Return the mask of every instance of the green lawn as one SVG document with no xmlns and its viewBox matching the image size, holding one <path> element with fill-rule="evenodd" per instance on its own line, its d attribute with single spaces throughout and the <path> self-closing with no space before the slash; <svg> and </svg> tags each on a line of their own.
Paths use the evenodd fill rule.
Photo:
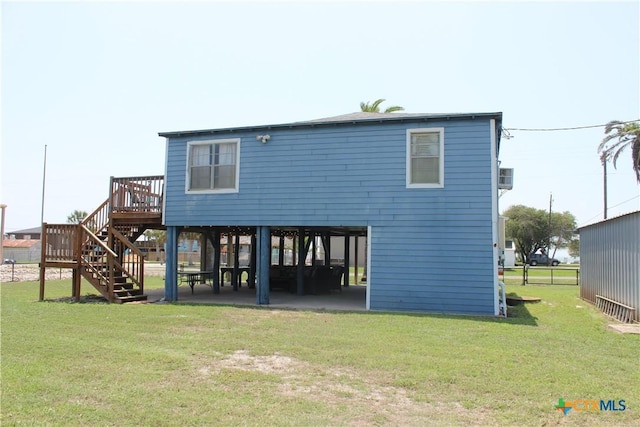
<svg viewBox="0 0 640 427">
<path fill-rule="evenodd" d="M 578 297 L 578 286 L 518 286 L 509 280 L 508 293 L 541 297 L 543 302 L 513 308 L 509 319 L 437 315 L 311 312 L 197 305 L 161 304 L 122 305 L 37 302 L 38 284 L 32 281 L 1 284 L 2 360 L 2 425 L 116 425 L 120 426 L 251 425 L 558 425 L 640 425 L 639 335 L 621 335 L 607 330 L 605 318 Z M 624 412 L 569 412 L 566 416 L 554 409 L 559 399 L 626 400 Z M 47 298 L 70 296 L 70 283 L 47 281 Z M 161 286 L 161 278 L 151 279 L 147 287 Z"/>
</svg>

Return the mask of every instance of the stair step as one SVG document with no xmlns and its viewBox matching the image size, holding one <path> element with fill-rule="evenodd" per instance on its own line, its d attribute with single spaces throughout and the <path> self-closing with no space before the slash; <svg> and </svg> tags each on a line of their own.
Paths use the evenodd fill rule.
<svg viewBox="0 0 640 427">
<path fill-rule="evenodd" d="M 138 290 L 139 291 L 123 293 L 119 292 L 114 292 L 114 297 L 117 298 L 121 298 L 136 297 L 141 296 L 144 294 Z"/>
<path fill-rule="evenodd" d="M 112 265 L 108 250 L 100 245 L 107 244 L 109 234 L 108 230 L 102 230 L 98 235 L 102 243 L 95 240 L 89 240 L 84 243 L 81 249 L 81 273 L 102 295 L 108 298 L 109 292 L 109 287 L 108 282 L 112 279 L 113 287 L 113 291 L 112 295 L 114 303 L 122 303 L 146 301 L 148 296 L 143 295 L 143 291 L 138 288 L 138 284 L 131 282 L 131 278 L 120 268 L 127 268 L 129 265 L 118 266 L 122 260 L 116 258 Z M 120 227 L 116 226 L 116 229 L 126 237 L 133 234 L 137 233 L 140 228 L 133 226 L 126 225 Z M 116 242 L 115 247 L 117 251 L 126 249 L 122 244 Z M 110 266 L 114 269 L 110 271 Z"/>
<path fill-rule="evenodd" d="M 105 254 L 105 251 L 101 250 L 95 250 L 92 248 L 85 248 L 81 251 L 83 255 L 90 256 L 100 256 Z"/>
<path fill-rule="evenodd" d="M 116 296 L 115 301 L 113 302 L 120 303 L 128 303 L 133 302 L 144 301 L 148 300 L 146 295 L 136 295 L 134 296 L 130 296 L 122 297 Z"/>
<path fill-rule="evenodd" d="M 114 294 L 119 295 L 138 295 L 142 294 L 142 291 L 139 289 L 114 289 Z"/>
<path fill-rule="evenodd" d="M 114 289 L 114 293 L 117 294 L 125 295 L 130 294 L 139 294 L 141 290 L 137 289 Z"/>
</svg>

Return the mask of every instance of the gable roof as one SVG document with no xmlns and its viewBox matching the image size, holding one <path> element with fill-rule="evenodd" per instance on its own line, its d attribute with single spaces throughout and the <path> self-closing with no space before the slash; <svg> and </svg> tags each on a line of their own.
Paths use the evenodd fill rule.
<svg viewBox="0 0 640 427">
<path fill-rule="evenodd" d="M 28 228 L 30 229 L 17 230 L 9 232 L 5 232 L 5 234 L 10 234 L 8 235 L 15 234 L 40 234 L 41 232 L 41 227 L 39 226 L 40 227 Z"/>
<path fill-rule="evenodd" d="M 306 121 L 296 122 L 291 123 L 227 128 L 196 130 L 165 132 L 159 132 L 159 136 L 168 138 L 172 137 L 206 135 L 210 135 L 220 133 L 231 133 L 236 132 L 259 131 L 278 129 L 330 126 L 350 125 L 374 123 L 409 122 L 425 122 L 437 120 L 471 120 L 477 118 L 497 119 L 499 127 L 501 125 L 502 117 L 502 112 L 482 113 L 461 113 L 439 114 L 417 113 L 380 113 L 356 112 L 337 116 Z"/>
</svg>

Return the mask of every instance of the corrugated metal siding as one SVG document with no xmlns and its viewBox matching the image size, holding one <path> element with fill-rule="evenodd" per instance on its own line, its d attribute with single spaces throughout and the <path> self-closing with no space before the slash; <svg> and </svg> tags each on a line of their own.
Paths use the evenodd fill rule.
<svg viewBox="0 0 640 427">
<path fill-rule="evenodd" d="M 229 194 L 185 194 L 186 144 L 189 139 L 213 139 L 208 137 L 170 139 L 168 145 L 165 220 L 166 225 L 333 226 L 372 226 L 376 237 L 372 244 L 371 264 L 372 268 L 371 308 L 494 314 L 490 120 L 485 118 L 474 120 L 433 122 L 416 124 L 376 124 L 347 127 L 273 130 L 267 145 L 256 141 L 256 133 L 239 133 L 216 135 L 218 139 L 232 137 L 241 138 L 239 193 Z M 406 129 L 420 127 L 445 127 L 445 187 L 433 189 L 406 189 Z"/>
<path fill-rule="evenodd" d="M 28 262 L 34 262 L 40 260 L 41 256 L 41 243 L 37 241 L 37 243 L 28 247 L 5 247 L 3 250 L 3 257 L 6 259 L 10 259 L 14 260 L 19 263 Z"/>
<path fill-rule="evenodd" d="M 636 322 L 640 308 L 640 211 L 584 227 L 579 230 L 580 237 L 581 281 L 580 296 L 586 300 L 595 303 L 597 294 L 618 302 L 636 308 Z"/>
</svg>

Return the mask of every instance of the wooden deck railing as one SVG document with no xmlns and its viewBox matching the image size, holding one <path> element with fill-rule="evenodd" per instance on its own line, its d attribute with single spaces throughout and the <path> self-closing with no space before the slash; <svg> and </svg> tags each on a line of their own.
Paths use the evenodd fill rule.
<svg viewBox="0 0 640 427">
<path fill-rule="evenodd" d="M 109 199 L 104 202 L 93 212 L 84 219 L 81 224 L 91 233 L 100 238 L 109 227 L 112 212 L 129 213 L 141 213 L 158 214 L 162 213 L 162 208 L 164 185 L 164 176 L 142 176 L 144 177 L 111 178 L 111 193 Z M 79 261 L 79 249 L 87 239 L 86 233 L 79 232 L 79 224 L 53 224 L 43 223 L 42 232 L 42 262 L 62 262 Z M 128 241 L 122 244 L 135 253 L 140 253 L 132 243 Z"/>
<path fill-rule="evenodd" d="M 110 205 L 113 212 L 131 212 L 154 213 L 161 213 L 162 209 L 164 189 L 164 176 L 140 176 L 142 177 L 111 178 Z"/>
<path fill-rule="evenodd" d="M 77 248 L 77 240 L 76 242 L 78 228 L 78 224 L 51 224 L 43 223 L 42 232 L 42 262 L 49 262 L 54 261 L 58 262 L 73 261 L 77 261 L 78 257 Z"/>
</svg>

